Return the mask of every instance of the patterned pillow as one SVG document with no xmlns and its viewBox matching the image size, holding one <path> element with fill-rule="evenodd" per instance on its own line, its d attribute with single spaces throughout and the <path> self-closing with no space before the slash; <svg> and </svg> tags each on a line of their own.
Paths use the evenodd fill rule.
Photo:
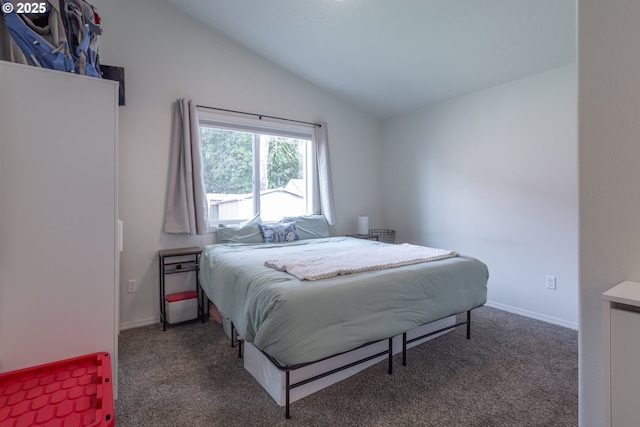
<svg viewBox="0 0 640 427">
<path fill-rule="evenodd" d="M 275 243 L 300 240 L 297 230 L 295 222 L 287 222 L 289 223 L 265 224 L 259 224 L 260 229 L 262 234 L 264 243 Z"/>
</svg>

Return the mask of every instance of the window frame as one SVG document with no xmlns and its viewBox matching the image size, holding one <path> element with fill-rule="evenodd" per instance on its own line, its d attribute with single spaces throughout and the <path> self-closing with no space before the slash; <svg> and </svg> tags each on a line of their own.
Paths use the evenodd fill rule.
<svg viewBox="0 0 640 427">
<path fill-rule="evenodd" d="M 284 137 L 309 140 L 305 155 L 306 163 L 303 167 L 307 174 L 306 185 L 306 214 L 320 213 L 320 193 L 317 160 L 317 151 L 315 138 L 314 125 L 310 124 L 287 122 L 260 116 L 254 117 L 228 112 L 211 111 L 210 109 L 198 108 L 199 123 L 198 128 L 207 127 L 233 131 L 245 132 L 253 134 L 252 143 L 252 181 L 253 215 L 260 212 L 260 140 L 259 135 L 279 136 Z M 252 218 L 239 218 L 223 220 L 210 221 L 210 227 L 213 231 L 220 224 L 237 224 Z M 279 220 L 267 222 L 277 222 Z"/>
</svg>

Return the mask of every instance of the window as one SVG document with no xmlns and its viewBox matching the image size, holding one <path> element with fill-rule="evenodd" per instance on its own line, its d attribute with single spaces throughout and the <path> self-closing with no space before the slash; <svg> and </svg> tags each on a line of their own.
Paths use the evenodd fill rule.
<svg viewBox="0 0 640 427">
<path fill-rule="evenodd" d="M 317 211 L 317 183 L 313 144 L 313 130 L 310 126 L 286 124 L 204 111 L 200 111 L 200 130 L 204 178 L 208 203 L 210 224 L 235 222 L 247 219 L 259 212 L 263 221 L 276 221 L 285 216 L 309 214 Z"/>
</svg>

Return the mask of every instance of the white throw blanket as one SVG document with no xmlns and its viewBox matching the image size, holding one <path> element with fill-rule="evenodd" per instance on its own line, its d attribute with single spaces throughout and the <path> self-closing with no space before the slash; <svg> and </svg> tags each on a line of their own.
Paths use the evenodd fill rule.
<svg viewBox="0 0 640 427">
<path fill-rule="evenodd" d="M 315 280 L 328 278 L 340 275 L 398 267 L 413 264 L 453 257 L 459 255 L 454 251 L 406 244 L 388 245 L 364 249 L 350 250 L 310 256 L 308 255 L 294 256 L 283 259 L 270 259 L 265 261 L 265 266 L 289 273 L 301 280 Z"/>
</svg>

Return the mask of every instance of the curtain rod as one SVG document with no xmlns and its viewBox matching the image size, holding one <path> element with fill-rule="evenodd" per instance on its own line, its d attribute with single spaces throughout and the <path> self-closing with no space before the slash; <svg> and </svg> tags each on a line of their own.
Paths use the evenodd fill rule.
<svg viewBox="0 0 640 427">
<path fill-rule="evenodd" d="M 315 126 L 322 127 L 322 125 L 318 123 L 309 122 L 290 119 L 260 114 L 255 113 L 238 111 L 234 110 L 212 107 L 200 105 L 196 105 L 197 108 L 201 108 L 222 111 L 240 114 L 256 116 L 260 119 L 265 118 L 280 120 L 287 121 Z"/>
</svg>

